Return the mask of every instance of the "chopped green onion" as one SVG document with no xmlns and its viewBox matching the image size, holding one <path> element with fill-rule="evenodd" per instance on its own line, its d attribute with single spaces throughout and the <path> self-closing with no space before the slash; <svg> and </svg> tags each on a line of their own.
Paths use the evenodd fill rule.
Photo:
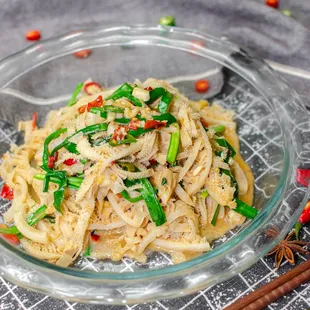
<svg viewBox="0 0 310 310">
<path fill-rule="evenodd" d="M 209 194 L 207 190 L 204 190 L 200 192 L 199 197 L 206 198 L 207 198 Z"/>
<path fill-rule="evenodd" d="M 88 159 L 86 158 L 82 159 L 80 159 L 80 162 L 85 165 L 88 161 Z"/>
<path fill-rule="evenodd" d="M 68 144 L 63 146 L 71 153 L 79 155 L 80 154 L 77 149 L 77 145 L 75 143 L 69 142 L 68 143 Z"/>
<path fill-rule="evenodd" d="M 157 115 L 153 116 L 153 119 L 159 121 L 167 121 L 167 124 L 170 125 L 177 122 L 176 118 L 171 114 L 169 113 L 163 113 L 165 114 Z"/>
<path fill-rule="evenodd" d="M 156 225 L 156 226 L 160 226 L 166 222 L 166 217 L 155 191 L 152 185 L 148 179 L 146 178 L 142 178 L 144 179 L 140 179 L 140 183 L 142 186 L 141 194 L 147 206 L 152 220 Z"/>
<path fill-rule="evenodd" d="M 37 222 L 41 220 L 47 216 L 46 213 L 47 206 L 46 205 L 42 205 L 42 206 L 32 213 L 27 217 L 27 221 L 28 225 L 32 226 L 36 224 Z M 20 232 L 16 226 L 11 226 L 13 227 L 5 228 L 0 228 L 0 233 L 3 234 L 8 234 L 21 235 L 18 237 L 22 237 L 22 235 L 20 233 Z"/>
<path fill-rule="evenodd" d="M 73 143 L 69 141 L 72 137 L 80 133 L 83 133 L 83 135 L 95 134 L 101 131 L 106 131 L 108 126 L 108 124 L 106 123 L 99 123 L 101 124 L 96 124 L 88 126 L 79 130 L 73 134 L 69 137 L 68 137 L 61 143 L 52 150 L 51 155 L 53 156 L 55 153 L 57 151 L 63 147 L 64 147 L 70 144 L 70 143 L 74 144 Z M 73 150 L 73 146 L 71 144 L 71 146 Z"/>
<path fill-rule="evenodd" d="M 124 109 L 120 107 L 109 105 L 108 105 L 101 107 L 97 107 L 91 108 L 90 112 L 109 112 L 120 113 L 124 112 Z"/>
<path fill-rule="evenodd" d="M 43 167 L 46 169 L 48 169 L 48 160 L 49 156 L 50 156 L 48 147 L 50 142 L 53 140 L 57 139 L 60 135 L 67 131 L 67 128 L 62 128 L 52 133 L 45 139 L 44 144 L 42 158 Z M 50 153 L 53 155 L 54 155 L 54 153 Z"/>
<path fill-rule="evenodd" d="M 223 133 L 225 130 L 227 128 L 223 125 L 215 125 L 217 126 L 212 126 L 208 128 L 211 129 L 215 131 L 217 133 Z"/>
<path fill-rule="evenodd" d="M 167 91 L 163 94 L 163 95 L 160 102 L 159 101 L 158 107 L 158 111 L 162 114 L 167 113 L 169 109 L 169 107 L 173 97 L 173 95 Z"/>
<path fill-rule="evenodd" d="M 216 142 L 221 146 L 226 148 L 230 151 L 231 155 L 231 157 L 234 157 L 236 154 L 236 152 L 233 147 L 229 144 L 225 138 L 218 138 L 220 139 L 215 139 Z"/>
<path fill-rule="evenodd" d="M 50 215 L 46 215 L 45 218 L 46 219 L 52 224 L 55 224 L 55 217 L 54 217 Z"/>
<path fill-rule="evenodd" d="M 174 164 L 176 161 L 177 156 L 178 154 L 180 143 L 180 129 L 178 123 L 175 123 L 171 125 L 175 127 L 176 127 L 176 131 L 171 134 L 170 142 L 166 159 L 170 164 Z"/>
<path fill-rule="evenodd" d="M 123 140 L 111 140 L 108 142 L 110 146 L 115 147 L 120 145 L 129 143 L 133 143 L 137 141 L 134 136 L 130 135 L 132 134 L 127 134 L 127 138 Z"/>
<path fill-rule="evenodd" d="M 161 25 L 168 26 L 175 26 L 175 18 L 172 16 L 163 16 L 165 17 L 161 17 L 159 21 L 160 26 Z"/>
<path fill-rule="evenodd" d="M 222 151 L 217 151 L 216 149 L 215 154 L 216 156 L 221 157 L 222 155 Z"/>
<path fill-rule="evenodd" d="M 217 207 L 213 216 L 212 221 L 211 219 L 211 223 L 213 226 L 217 226 L 216 225 L 217 218 L 220 210 L 220 205 L 217 205 Z"/>
<path fill-rule="evenodd" d="M 166 178 L 162 178 L 161 186 L 162 184 L 162 186 L 166 184 L 167 184 L 167 179 Z"/>
<path fill-rule="evenodd" d="M 257 209 L 253 207 L 248 205 L 237 198 L 236 199 L 237 207 L 234 209 L 233 210 L 238 213 L 250 219 L 254 219 L 257 215 L 258 214 L 258 210 Z"/>
<path fill-rule="evenodd" d="M 83 254 L 84 257 L 90 256 L 92 251 L 92 247 L 90 243 L 86 248 Z"/>
<path fill-rule="evenodd" d="M 78 177 L 68 177 L 67 180 L 68 187 L 75 189 L 78 189 L 83 181 L 85 179 Z M 50 177 L 48 181 L 59 185 L 61 184 L 61 181 L 56 177 Z M 46 175 L 44 174 L 37 174 L 33 177 L 38 180 L 44 181 Z"/>
<path fill-rule="evenodd" d="M 122 97 L 119 97 L 120 94 L 124 92 L 130 93 L 134 90 L 133 89 L 128 83 L 125 83 L 119 87 L 116 91 L 106 98 L 106 100 L 112 99 L 115 100 L 120 98 Z"/>
<path fill-rule="evenodd" d="M 73 106 L 77 101 L 77 97 L 81 90 L 83 86 L 83 83 L 79 83 L 76 87 L 73 93 L 71 98 L 68 103 L 67 106 Z"/>
<path fill-rule="evenodd" d="M 123 124 L 129 124 L 131 120 L 132 119 L 126 118 L 118 118 L 114 120 L 115 122 Z"/>
<path fill-rule="evenodd" d="M 132 203 L 135 203 L 140 201 L 144 199 L 143 198 L 142 195 L 141 195 L 137 197 L 130 197 L 129 193 L 125 190 L 124 190 L 121 192 L 119 193 L 121 194 L 123 198 Z"/>
<path fill-rule="evenodd" d="M 140 115 L 136 115 L 136 118 L 142 121 L 145 121 L 147 119 L 145 118 L 144 118 Z"/>
<path fill-rule="evenodd" d="M 98 138 L 95 140 L 91 140 L 92 147 L 93 146 L 100 146 L 105 144 L 108 143 L 112 136 L 113 135 L 109 135 L 109 136 Z"/>
<path fill-rule="evenodd" d="M 101 118 L 107 119 L 108 115 L 107 112 L 103 112 L 100 108 L 96 107 L 94 107 L 90 109 L 90 112 L 94 114 L 98 114 L 99 113 Z"/>
<path fill-rule="evenodd" d="M 137 130 L 129 130 L 128 133 L 129 134 L 133 136 L 133 137 L 137 137 L 143 134 L 151 131 L 155 129 L 153 128 L 146 129 L 142 128 L 138 128 Z"/>
<path fill-rule="evenodd" d="M 239 191 L 238 184 L 235 178 L 230 171 L 226 169 L 220 168 L 220 173 L 223 174 L 224 174 L 230 177 L 231 181 L 231 185 L 236 188 L 234 195 L 237 196 Z"/>
<path fill-rule="evenodd" d="M 166 91 L 164 88 L 160 87 L 156 88 L 151 91 L 150 92 L 150 99 L 146 102 L 144 102 L 148 105 L 154 102 L 159 98 L 163 96 Z"/>
</svg>

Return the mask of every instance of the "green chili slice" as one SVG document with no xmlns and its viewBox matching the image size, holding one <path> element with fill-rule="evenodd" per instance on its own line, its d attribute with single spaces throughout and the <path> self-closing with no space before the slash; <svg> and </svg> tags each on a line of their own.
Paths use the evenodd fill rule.
<svg viewBox="0 0 310 310">
<path fill-rule="evenodd" d="M 175 26 L 175 18 L 172 16 L 163 16 L 165 17 L 161 17 L 159 21 L 160 26 L 161 25 L 168 26 Z"/>
<path fill-rule="evenodd" d="M 134 136 L 130 135 L 132 134 L 127 134 L 127 138 L 122 140 L 111 140 L 108 142 L 110 146 L 115 147 L 120 145 L 129 143 L 133 143 L 137 141 Z"/>
<path fill-rule="evenodd" d="M 77 97 L 81 90 L 83 86 L 83 83 L 79 83 L 76 87 L 67 105 L 67 106 L 71 106 L 75 105 L 77 101 Z"/>
<path fill-rule="evenodd" d="M 257 215 L 258 214 L 258 210 L 257 209 L 253 207 L 248 205 L 237 198 L 236 199 L 237 207 L 234 209 L 233 210 L 238 213 L 250 219 L 254 219 Z"/>
<path fill-rule="evenodd" d="M 180 129 L 178 123 L 175 123 L 171 125 L 175 127 L 176 127 L 176 131 L 171 134 L 170 142 L 166 159 L 170 164 L 174 164 L 176 161 L 177 156 L 178 154 L 180 143 Z"/>
<path fill-rule="evenodd" d="M 162 114 L 167 113 L 169 109 L 169 107 L 173 97 L 173 95 L 167 91 L 163 94 L 163 95 L 160 102 L 159 101 L 158 107 L 158 111 Z"/>
<path fill-rule="evenodd" d="M 153 116 L 153 119 L 159 121 L 167 121 L 167 124 L 170 125 L 177 122 L 176 118 L 171 114 L 169 113 L 163 113 L 165 114 L 157 115 Z"/>
<path fill-rule="evenodd" d="M 217 207 L 213 216 L 212 221 L 211 219 L 211 224 L 214 226 L 216 226 L 216 223 L 220 209 L 220 205 L 217 205 Z"/>
<path fill-rule="evenodd" d="M 207 190 L 202 190 L 199 195 L 199 197 L 206 198 L 207 198 L 209 194 Z"/>
</svg>

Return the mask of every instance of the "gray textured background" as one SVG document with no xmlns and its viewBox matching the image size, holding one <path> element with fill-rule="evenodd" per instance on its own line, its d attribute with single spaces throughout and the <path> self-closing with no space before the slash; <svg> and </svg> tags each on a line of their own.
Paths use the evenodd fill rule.
<svg viewBox="0 0 310 310">
<path fill-rule="evenodd" d="M 8 1 L 0 0 L 0 26 L 1 32 L 0 59 L 31 44 L 24 39 L 25 32 L 30 29 L 36 28 L 41 30 L 43 38 L 51 37 L 71 30 L 88 26 L 96 26 L 143 23 L 156 24 L 159 18 L 164 15 L 175 15 L 178 26 L 187 27 L 202 30 L 220 36 L 226 36 L 231 40 L 254 51 L 259 56 L 279 63 L 291 66 L 283 76 L 294 86 L 306 104 L 309 104 L 308 94 L 310 73 L 303 71 L 303 78 L 296 76 L 297 68 L 310 71 L 310 35 L 308 29 L 310 25 L 310 0 L 280 0 L 282 8 L 290 8 L 296 19 L 285 17 L 278 11 L 265 6 L 263 0 L 213 0 L 197 1 L 173 0 L 139 1 L 135 0 L 127 1 L 123 0 L 93 1 L 78 0 L 72 1 L 20 1 L 14 0 Z M 125 306 L 119 307 L 87 306 L 60 301 L 24 290 L 0 279 L 0 309 L 119 309 L 220 309 L 240 295 L 245 294 L 284 272 L 290 268 L 289 264 L 284 264 L 279 271 L 275 270 L 271 259 L 264 259 L 242 274 L 224 283 L 200 292 L 195 295 L 172 301 L 164 301 L 146 305 Z M 270 309 L 308 309 L 310 301 L 310 290 L 307 285 L 303 285 L 287 296 L 271 306 Z M 304 234 L 304 238 L 310 241 L 309 225 Z M 306 257 L 298 256 L 298 262 L 304 261 Z"/>
</svg>

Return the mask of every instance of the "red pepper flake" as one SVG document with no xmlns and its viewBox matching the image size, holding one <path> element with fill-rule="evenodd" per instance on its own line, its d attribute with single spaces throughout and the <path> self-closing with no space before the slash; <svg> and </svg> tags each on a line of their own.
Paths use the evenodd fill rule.
<svg viewBox="0 0 310 310">
<path fill-rule="evenodd" d="M 91 235 L 91 239 L 95 242 L 96 242 L 100 239 L 100 235 L 92 233 Z"/>
<path fill-rule="evenodd" d="M 145 87 L 144 90 L 151 91 L 154 89 L 150 86 L 147 87 Z"/>
<path fill-rule="evenodd" d="M 144 129 L 156 129 L 161 128 L 166 126 L 166 122 L 164 122 L 153 120 L 148 120 L 145 122 Z"/>
<path fill-rule="evenodd" d="M 127 132 L 129 129 L 129 127 L 127 126 L 118 126 L 114 131 L 112 137 L 113 140 L 118 141 L 122 140 L 126 137 L 127 133 Z"/>
<path fill-rule="evenodd" d="M 26 39 L 30 41 L 35 41 L 40 40 L 41 36 L 40 31 L 38 30 L 31 30 L 27 32 L 26 35 Z"/>
<path fill-rule="evenodd" d="M 74 53 L 73 55 L 77 58 L 84 59 L 84 58 L 88 58 L 89 56 L 92 52 L 90 49 L 85 49 L 87 50 L 82 50 Z"/>
<path fill-rule="evenodd" d="M 267 6 L 269 6 L 273 8 L 278 8 L 279 6 L 279 1 L 277 0 L 266 0 L 266 2 L 265 2 Z"/>
<path fill-rule="evenodd" d="M 119 198 L 122 198 L 122 195 L 119 193 L 118 193 L 115 195 Z"/>
<path fill-rule="evenodd" d="M 130 130 L 137 130 L 139 128 L 140 124 L 140 120 L 136 119 L 138 118 L 135 118 L 131 119 L 131 120 L 128 126 Z"/>
<path fill-rule="evenodd" d="M 1 197 L 9 200 L 13 200 L 14 198 L 14 193 L 13 189 L 12 189 L 6 184 L 4 184 L 1 191 L 0 196 Z"/>
<path fill-rule="evenodd" d="M 4 239 L 5 239 L 11 243 L 17 245 L 19 244 L 19 240 L 17 236 L 18 235 L 12 234 L 1 234 Z M 6 228 L 4 229 L 9 228 L 4 224 L 0 224 L 0 228 Z"/>
<path fill-rule="evenodd" d="M 70 159 L 66 159 L 63 163 L 68 166 L 71 166 L 77 163 L 78 161 L 77 160 L 73 158 L 68 158 Z"/>
<path fill-rule="evenodd" d="M 202 122 L 203 127 L 208 128 L 208 124 L 204 118 L 200 118 L 201 124 Z"/>
<path fill-rule="evenodd" d="M 84 90 L 86 94 L 91 95 L 95 94 L 102 91 L 103 89 L 101 85 L 96 82 L 89 82 L 84 85 Z"/>
<path fill-rule="evenodd" d="M 296 181 L 300 184 L 305 186 L 309 186 L 308 185 L 310 178 L 310 169 L 297 169 L 296 172 Z"/>
<path fill-rule="evenodd" d="M 85 112 L 87 110 L 89 112 L 91 108 L 96 107 L 101 107 L 103 104 L 103 99 L 101 95 L 99 96 L 93 101 L 89 102 L 89 103 L 78 108 L 78 112 L 81 114 Z"/>
<path fill-rule="evenodd" d="M 195 82 L 195 88 L 196 92 L 201 93 L 206 93 L 209 88 L 209 84 L 208 80 L 199 80 Z"/>
<path fill-rule="evenodd" d="M 157 166 L 158 164 L 157 160 L 153 159 L 150 159 L 149 162 L 152 166 Z"/>
<path fill-rule="evenodd" d="M 35 112 L 33 113 L 32 124 L 32 130 L 35 130 L 36 129 L 37 117 L 37 113 Z"/>
<path fill-rule="evenodd" d="M 56 153 L 52 156 L 49 156 L 48 159 L 48 168 L 54 168 L 55 162 L 57 161 L 58 157 L 58 152 L 54 152 Z"/>
</svg>

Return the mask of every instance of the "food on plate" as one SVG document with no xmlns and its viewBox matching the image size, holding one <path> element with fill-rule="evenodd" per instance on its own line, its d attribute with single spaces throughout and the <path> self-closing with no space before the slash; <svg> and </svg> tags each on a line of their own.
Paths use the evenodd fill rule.
<svg viewBox="0 0 310 310">
<path fill-rule="evenodd" d="M 125 83 L 116 89 L 104 89 L 97 83 L 90 81 L 78 85 L 66 107 L 49 112 L 45 125 L 40 129 L 37 125 L 37 114 L 32 120 L 19 123 L 19 129 L 25 133 L 25 142 L 22 146 L 12 145 L 11 150 L 4 155 L 0 172 L 5 182 L 1 196 L 12 201 L 12 205 L 4 215 L 7 226 L 1 226 L 0 231 L 4 236 L 17 236 L 24 250 L 34 256 L 62 266 L 69 266 L 80 255 L 88 255 L 94 258 L 117 260 L 128 257 L 144 263 L 147 259 L 147 252 L 151 250 L 169 253 L 175 262 L 184 261 L 211 249 L 210 243 L 241 223 L 247 218 L 252 219 L 257 215 L 257 210 L 251 206 L 253 198 L 253 174 L 240 155 L 234 113 L 215 104 L 209 105 L 207 101 L 191 101 L 165 81 L 149 78 L 145 82 Z"/>
</svg>

